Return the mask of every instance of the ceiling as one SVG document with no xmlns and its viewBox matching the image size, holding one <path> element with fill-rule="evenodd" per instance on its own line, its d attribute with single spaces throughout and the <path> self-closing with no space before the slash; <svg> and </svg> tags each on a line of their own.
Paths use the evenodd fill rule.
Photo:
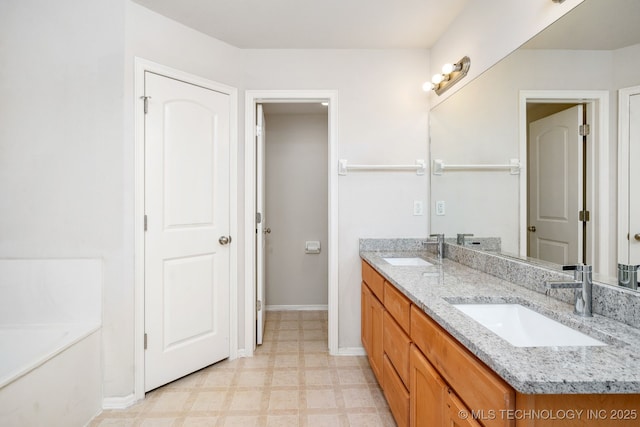
<svg viewBox="0 0 640 427">
<path fill-rule="evenodd" d="M 140 5 L 238 48 L 259 49 L 375 49 L 430 48 L 470 0 L 268 0 L 133 0 Z"/>
<path fill-rule="evenodd" d="M 529 49 L 542 49 L 613 50 L 637 44 L 640 40 L 640 25 L 637 21 L 640 17 L 640 0 L 586 0 L 564 16 L 528 42 L 522 46 Z"/>
</svg>

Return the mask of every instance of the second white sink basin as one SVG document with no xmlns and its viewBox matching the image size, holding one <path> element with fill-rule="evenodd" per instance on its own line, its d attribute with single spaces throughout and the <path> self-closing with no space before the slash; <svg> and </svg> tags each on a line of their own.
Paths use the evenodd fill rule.
<svg viewBox="0 0 640 427">
<path fill-rule="evenodd" d="M 500 304 L 454 304 L 453 306 L 464 313 L 516 347 L 544 347 L 567 346 L 602 346 L 607 344 L 562 324 L 520 304 Z"/>
<path fill-rule="evenodd" d="M 396 266 L 429 266 L 433 265 L 433 264 L 421 258 L 417 257 L 385 257 L 384 260 L 390 264 Z"/>
</svg>

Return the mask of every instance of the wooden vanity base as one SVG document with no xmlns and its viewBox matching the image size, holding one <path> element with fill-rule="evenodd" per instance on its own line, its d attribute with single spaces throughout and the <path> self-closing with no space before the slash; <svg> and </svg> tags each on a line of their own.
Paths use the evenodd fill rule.
<svg viewBox="0 0 640 427">
<path fill-rule="evenodd" d="M 510 414 L 516 421 L 516 427 L 549 427 L 568 426 L 601 427 L 633 427 L 640 426 L 640 394 L 619 394 L 541 395 L 529 395 L 516 393 L 516 412 Z"/>
</svg>

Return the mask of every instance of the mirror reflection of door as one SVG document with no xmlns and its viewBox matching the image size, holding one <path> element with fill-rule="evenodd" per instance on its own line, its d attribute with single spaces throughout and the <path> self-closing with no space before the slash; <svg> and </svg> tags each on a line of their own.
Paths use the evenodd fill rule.
<svg viewBox="0 0 640 427">
<path fill-rule="evenodd" d="M 586 174 L 585 169 L 586 162 L 583 138 L 580 134 L 580 126 L 585 123 L 584 105 L 552 104 L 529 104 L 528 113 L 529 130 L 528 153 L 528 256 L 559 264 L 575 264 L 581 262 L 586 262 L 583 242 L 586 242 L 586 230 L 579 216 L 585 205 Z"/>
</svg>

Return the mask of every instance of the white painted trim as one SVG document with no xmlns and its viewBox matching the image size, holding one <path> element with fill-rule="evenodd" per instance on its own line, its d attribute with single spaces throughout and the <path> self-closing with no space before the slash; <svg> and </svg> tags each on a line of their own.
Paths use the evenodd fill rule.
<svg viewBox="0 0 640 427">
<path fill-rule="evenodd" d="M 328 311 L 328 305 L 266 305 L 265 308 L 266 311 Z"/>
<path fill-rule="evenodd" d="M 364 348 L 362 347 L 343 347 L 341 348 L 340 348 L 337 354 L 334 355 L 338 356 L 366 356 L 367 354 Z"/>
<path fill-rule="evenodd" d="M 527 102 L 563 103 L 567 102 L 584 103 L 592 106 L 591 110 L 593 123 L 596 133 L 592 135 L 594 144 L 587 144 L 591 150 L 588 156 L 590 170 L 598 170 L 597 177 L 593 177 L 587 202 L 589 210 L 598 212 L 589 224 L 589 234 L 593 237 L 589 246 L 590 259 L 594 260 L 594 270 L 606 275 L 610 274 L 608 237 L 609 231 L 609 157 L 608 145 L 609 137 L 609 91 L 575 90 L 522 90 L 519 94 L 519 151 L 521 164 L 519 206 L 519 216 L 520 254 L 526 257 L 527 249 L 527 169 L 527 139 L 526 106 Z"/>
<path fill-rule="evenodd" d="M 124 409 L 129 407 L 136 403 L 140 399 L 136 399 L 135 395 L 133 393 L 126 396 L 120 397 L 115 397 L 103 398 L 102 403 L 102 409 Z"/>
<path fill-rule="evenodd" d="M 147 71 L 199 86 L 229 95 L 230 99 L 230 168 L 230 217 L 229 230 L 231 236 L 238 236 L 238 185 L 237 181 L 238 169 L 237 153 L 238 149 L 238 96 L 236 88 L 219 83 L 137 57 L 134 66 L 134 133 L 135 137 L 134 148 L 134 178 L 135 182 L 134 203 L 134 400 L 144 399 L 144 219 L 144 113 L 141 98 L 144 94 L 144 73 Z M 237 307 L 238 301 L 237 291 L 238 275 L 238 244 L 230 246 L 230 307 Z M 238 318 L 232 314 L 237 312 L 233 308 L 230 312 L 230 359 L 238 358 Z"/>
<path fill-rule="evenodd" d="M 256 182 L 255 169 L 256 155 L 254 142 L 256 125 L 255 114 L 256 104 L 260 102 L 317 102 L 321 100 L 329 100 L 328 113 L 329 124 L 328 187 L 329 192 L 328 209 L 328 336 L 329 354 L 337 354 L 338 350 L 338 192 L 337 184 L 338 170 L 337 140 L 338 116 L 338 92 L 334 90 L 247 90 L 245 94 L 245 222 L 245 335 L 244 351 L 247 356 L 252 356 L 255 348 L 255 315 L 256 311 L 255 300 L 255 208 Z"/>
<path fill-rule="evenodd" d="M 238 349 L 237 354 L 236 352 L 236 357 L 239 358 L 249 357 L 245 352 L 243 349 Z"/>
<path fill-rule="evenodd" d="M 618 176 L 618 216 L 617 245 L 618 253 L 617 257 L 619 262 L 629 264 L 629 241 L 628 236 L 630 232 L 629 227 L 629 201 L 630 197 L 629 190 L 629 176 L 630 168 L 629 159 L 630 151 L 629 140 L 630 112 L 629 105 L 631 96 L 640 94 L 640 86 L 634 86 L 618 90 Z"/>
</svg>

